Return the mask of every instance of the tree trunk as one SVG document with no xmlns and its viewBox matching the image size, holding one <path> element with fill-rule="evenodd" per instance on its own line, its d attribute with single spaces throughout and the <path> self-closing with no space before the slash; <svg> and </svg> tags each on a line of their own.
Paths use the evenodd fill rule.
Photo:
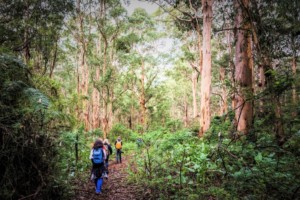
<svg viewBox="0 0 300 200">
<path fill-rule="evenodd" d="M 98 81 L 100 80 L 100 65 L 98 66 L 96 66 L 95 73 L 95 75 L 93 79 L 94 85 L 92 93 L 92 129 L 95 129 L 100 127 L 101 120 L 100 115 L 101 115 L 100 110 L 101 110 L 100 97 L 100 90 L 99 86 L 97 82 Z M 102 45 L 101 36 L 99 36 L 96 47 L 96 55 L 101 56 L 101 49 Z"/>
<path fill-rule="evenodd" d="M 106 98 L 108 97 L 108 94 L 104 93 L 106 92 L 102 87 L 102 95 L 103 99 L 102 104 L 102 125 L 103 137 L 107 139 L 109 122 L 108 117 L 108 103 Z"/>
<path fill-rule="evenodd" d="M 105 138 L 107 138 L 108 132 L 108 112 L 109 96 L 109 92 L 108 83 L 104 83 L 104 86 L 102 87 L 103 109 L 102 107 L 103 116 L 102 120 L 103 136 Z M 107 66 L 108 46 L 108 42 L 106 37 L 103 33 L 102 36 L 104 40 L 104 44 L 103 57 L 102 74 L 102 78 L 104 81 L 107 71 Z"/>
<path fill-rule="evenodd" d="M 55 45 L 54 49 L 55 47 L 54 52 L 53 59 L 52 63 L 50 67 L 50 75 L 49 73 L 50 80 L 52 78 L 53 74 L 57 59 L 58 44 L 59 37 L 57 36 Z"/>
<path fill-rule="evenodd" d="M 82 78 L 81 87 L 82 95 L 84 96 L 83 103 L 83 108 L 82 106 L 83 112 L 83 116 L 85 128 L 85 130 L 88 130 L 89 128 L 89 109 L 88 92 L 89 76 L 89 72 L 88 67 L 86 61 L 86 54 L 85 50 L 81 53 L 83 61 L 82 64 Z"/>
<path fill-rule="evenodd" d="M 103 134 L 103 138 L 106 139 L 108 134 L 108 120 L 106 115 L 104 115 L 102 119 L 102 126 Z"/>
<path fill-rule="evenodd" d="M 114 117 L 113 108 L 113 99 L 112 101 L 113 97 L 113 92 L 112 90 L 111 99 L 109 104 L 108 113 L 108 132 L 112 129 Z"/>
<path fill-rule="evenodd" d="M 297 57 L 297 49 L 295 41 L 296 37 L 296 35 L 293 30 L 293 32 L 291 34 L 291 38 L 292 56 L 292 68 L 293 78 L 296 79 Z M 292 102 L 294 106 L 297 106 L 298 101 L 296 87 L 295 83 L 293 81 L 292 90 Z M 294 14 L 294 18 L 295 20 L 299 17 L 299 13 L 295 12 Z M 298 113 L 294 111 L 292 114 L 294 116 L 298 115 L 296 114 Z M 292 6 L 296 6 L 296 3 L 295 5 Z"/>
<path fill-rule="evenodd" d="M 195 119 L 198 115 L 197 99 L 197 79 L 198 73 L 195 71 L 193 71 L 192 78 L 192 88 L 193 104 L 193 116 Z"/>
<path fill-rule="evenodd" d="M 75 150 L 75 154 L 76 166 L 78 164 L 79 158 L 79 150 L 78 146 L 79 140 L 79 136 L 78 131 L 76 135 Z"/>
<path fill-rule="evenodd" d="M 89 117 L 88 102 L 87 98 L 88 94 L 89 72 L 89 71 L 86 60 L 86 50 L 87 44 L 86 44 L 83 27 L 84 27 L 83 22 L 83 14 L 82 16 L 80 5 L 81 7 L 81 0 L 77 0 L 77 8 L 76 6 L 77 14 L 77 24 L 79 32 L 78 35 L 77 39 L 77 43 L 79 47 L 78 61 L 79 67 L 78 65 L 79 70 L 78 71 L 79 75 L 78 79 L 79 89 L 79 95 L 84 98 L 82 98 L 82 106 L 79 112 L 80 112 L 80 119 L 84 122 L 85 130 L 88 130 L 89 124 Z"/>
<path fill-rule="evenodd" d="M 275 128 L 276 136 L 278 144 L 279 145 L 281 146 L 284 142 L 285 141 L 283 125 L 282 120 L 282 112 L 280 98 L 279 96 L 276 96 L 273 100 L 275 104 L 275 115 L 276 119 L 275 124 Z"/>
<path fill-rule="evenodd" d="M 202 40 L 201 30 L 199 24 L 197 23 L 196 27 L 198 38 L 197 42 L 198 46 L 199 58 L 199 72 L 203 71 L 202 70 L 203 60 L 203 53 L 201 47 L 201 38 Z"/>
<path fill-rule="evenodd" d="M 109 98 L 108 93 L 110 92 L 106 89 L 106 91 L 103 87 L 102 89 L 102 95 L 103 99 L 102 106 L 103 106 L 102 111 L 103 114 L 102 119 L 102 123 L 103 137 L 106 138 L 107 138 L 108 135 L 109 123 L 108 115 L 109 103 L 107 98 Z"/>
<path fill-rule="evenodd" d="M 128 119 L 128 123 L 129 129 L 133 130 L 132 129 L 132 119 L 131 114 Z"/>
<path fill-rule="evenodd" d="M 29 32 L 29 27 L 28 23 L 29 19 L 29 3 L 30 2 L 26 1 L 26 5 L 25 18 L 25 23 L 24 40 L 24 57 L 25 63 L 28 67 L 29 64 L 30 58 L 31 57 L 30 50 Z"/>
<path fill-rule="evenodd" d="M 109 102 L 108 119 L 109 119 L 108 130 L 110 131 L 113 125 L 114 119 L 113 107 L 114 99 L 115 98 L 114 95 L 115 95 L 114 92 L 114 84 L 109 84 L 110 92 Z M 114 49 L 112 48 L 110 52 L 110 56 L 109 56 L 111 63 L 114 59 Z"/>
<path fill-rule="evenodd" d="M 252 126 L 253 114 L 253 102 L 252 98 L 253 94 L 252 81 L 252 76 L 253 70 L 251 58 L 251 38 L 249 32 L 245 31 L 250 29 L 249 22 L 246 21 L 246 14 L 243 8 L 247 8 L 249 4 L 249 0 L 242 0 L 241 2 L 236 0 L 235 4 L 237 11 L 236 19 L 235 19 L 237 31 L 236 36 L 237 42 L 236 40 L 235 59 L 235 79 L 237 94 L 236 92 L 234 100 L 235 110 L 235 118 L 237 130 L 247 134 Z"/>
<path fill-rule="evenodd" d="M 297 105 L 297 96 L 296 87 L 294 83 L 293 82 L 292 97 L 292 103 L 295 105 Z M 296 60 L 296 56 L 293 56 L 292 61 L 292 67 L 293 77 L 296 78 L 296 65 L 297 67 Z"/>
<path fill-rule="evenodd" d="M 259 78 L 258 83 L 258 89 L 259 87 L 258 91 L 259 93 L 263 92 L 263 91 L 265 88 L 265 81 L 266 81 L 265 77 L 265 73 L 264 66 L 260 65 L 258 67 Z M 263 98 L 261 99 L 259 99 L 259 113 L 262 114 L 263 114 L 264 110 L 263 108 L 264 104 L 264 102 Z"/>
<path fill-rule="evenodd" d="M 142 70 L 141 75 L 141 80 L 140 78 L 141 84 L 140 102 L 141 116 L 140 123 L 142 124 L 144 132 L 146 128 L 146 107 L 145 103 L 146 105 L 145 92 L 145 70 L 144 61 L 142 61 L 141 70 Z"/>
<path fill-rule="evenodd" d="M 221 88 L 222 89 L 221 96 L 222 97 L 221 101 L 220 114 L 221 116 L 228 112 L 227 99 L 227 92 L 225 82 L 225 69 L 224 67 L 220 67 L 220 80 L 222 85 Z"/>
<path fill-rule="evenodd" d="M 187 96 L 185 93 L 184 102 L 184 126 L 185 128 L 188 127 L 189 120 L 188 113 L 188 105 Z"/>
<path fill-rule="evenodd" d="M 213 0 L 202 0 L 203 16 L 203 64 L 201 74 L 201 99 L 200 104 L 201 102 L 200 109 L 200 125 L 199 136 L 202 137 L 205 131 L 209 130 L 211 113 L 210 108 L 211 86 L 211 36 L 212 14 L 212 8 Z"/>
<path fill-rule="evenodd" d="M 232 49 L 232 37 L 233 39 L 232 35 L 233 35 L 231 30 L 227 30 L 226 33 L 227 46 L 228 50 L 229 60 L 228 65 L 230 70 L 229 77 L 229 78 L 231 82 L 231 87 L 234 88 L 235 88 L 235 84 L 234 75 L 235 67 L 233 63 L 232 62 L 233 57 L 232 52 L 233 52 Z M 234 109 L 235 107 L 234 95 L 231 95 L 230 100 L 231 98 L 231 108 Z M 229 26 L 228 24 L 227 26 Z"/>
<path fill-rule="evenodd" d="M 99 128 L 100 124 L 100 94 L 97 88 L 94 87 L 93 89 L 92 96 L 92 113 L 92 128 L 94 129 Z M 95 74 L 95 80 L 99 80 L 100 78 L 100 70 L 101 69 L 97 68 Z"/>
</svg>

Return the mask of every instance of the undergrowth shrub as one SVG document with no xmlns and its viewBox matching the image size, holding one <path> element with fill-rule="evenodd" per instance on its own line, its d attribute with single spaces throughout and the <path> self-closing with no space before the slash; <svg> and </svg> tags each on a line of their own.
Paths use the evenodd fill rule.
<svg viewBox="0 0 300 200">
<path fill-rule="evenodd" d="M 0 189 L 0 199 L 18 199 L 22 198 L 39 199 L 63 199 L 68 197 L 69 188 L 64 182 L 60 168 L 56 165 L 58 150 L 57 142 L 58 134 L 56 125 L 61 125 L 60 121 L 62 114 L 55 110 L 52 110 L 51 100 L 40 90 L 36 88 L 32 82 L 32 78 L 27 67 L 21 61 L 6 55 L 0 55 L 0 131 L 1 135 L 0 140 L 0 146 L 1 150 L 0 157 Z"/>
<path fill-rule="evenodd" d="M 155 198 L 162 199 L 278 199 L 297 199 L 299 196 L 300 179 L 299 164 L 299 132 L 294 133 L 292 137 L 282 146 L 278 146 L 276 142 L 276 138 L 271 129 L 262 128 L 255 126 L 252 132 L 253 136 L 249 137 L 231 130 L 231 123 L 220 118 L 213 120 L 211 128 L 208 132 L 205 137 L 200 139 L 194 136 L 192 132 L 185 130 L 170 132 L 166 129 L 157 131 L 148 132 L 142 137 L 143 144 L 136 155 L 136 162 L 131 169 L 131 173 L 130 180 L 146 185 L 152 189 Z"/>
<path fill-rule="evenodd" d="M 131 138 L 131 132 L 133 132 L 122 124 L 114 124 L 109 134 L 110 139 L 113 141 L 115 141 L 119 135 L 120 137 L 121 135 L 122 140 L 126 140 L 127 141 L 131 139 L 130 136 Z"/>
</svg>

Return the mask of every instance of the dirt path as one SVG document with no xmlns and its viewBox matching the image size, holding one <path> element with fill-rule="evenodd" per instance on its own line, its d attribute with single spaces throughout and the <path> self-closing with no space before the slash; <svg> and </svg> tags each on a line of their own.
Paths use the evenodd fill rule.
<svg viewBox="0 0 300 200">
<path fill-rule="evenodd" d="M 138 185 L 132 184 L 128 184 L 127 179 L 128 174 L 126 172 L 128 165 L 130 157 L 124 157 L 122 163 L 118 164 L 114 161 L 110 161 L 109 172 L 109 178 L 104 180 L 103 187 L 101 195 L 95 195 L 95 184 L 91 181 L 87 181 L 83 182 L 78 180 L 77 187 L 75 190 L 76 194 L 76 199 L 86 200 L 87 199 L 94 200 L 92 199 L 119 200 L 136 200 L 149 199 L 150 192 Z"/>
</svg>

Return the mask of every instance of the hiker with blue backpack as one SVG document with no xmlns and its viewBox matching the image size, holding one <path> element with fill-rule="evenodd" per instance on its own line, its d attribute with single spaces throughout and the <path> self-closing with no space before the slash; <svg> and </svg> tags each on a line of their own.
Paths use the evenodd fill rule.
<svg viewBox="0 0 300 200">
<path fill-rule="evenodd" d="M 90 153 L 90 158 L 93 164 L 92 169 L 92 175 L 91 179 L 94 180 L 95 184 L 96 195 L 101 194 L 103 182 L 103 178 L 105 175 L 105 164 L 106 154 L 104 150 L 103 149 L 103 144 L 102 140 L 98 139 L 97 139 L 94 144 L 92 149 Z"/>
</svg>

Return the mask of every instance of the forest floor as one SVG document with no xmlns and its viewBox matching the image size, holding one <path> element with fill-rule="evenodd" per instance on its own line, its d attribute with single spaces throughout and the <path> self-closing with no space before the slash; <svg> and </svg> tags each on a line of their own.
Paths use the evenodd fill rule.
<svg viewBox="0 0 300 200">
<path fill-rule="evenodd" d="M 130 162 L 131 156 L 126 156 L 122 158 L 122 163 L 116 163 L 116 161 L 109 161 L 109 175 L 108 179 L 104 179 L 102 190 L 102 194 L 98 195 L 95 194 L 95 186 L 92 180 L 84 181 L 78 181 L 77 186 L 75 189 L 76 198 L 74 199 L 80 200 L 84 200 L 88 199 L 91 200 L 101 199 L 106 200 L 136 200 L 151 199 L 150 194 L 151 192 L 142 187 L 142 186 L 131 183 L 128 183 L 127 175 L 128 177 L 127 169 Z"/>
</svg>

